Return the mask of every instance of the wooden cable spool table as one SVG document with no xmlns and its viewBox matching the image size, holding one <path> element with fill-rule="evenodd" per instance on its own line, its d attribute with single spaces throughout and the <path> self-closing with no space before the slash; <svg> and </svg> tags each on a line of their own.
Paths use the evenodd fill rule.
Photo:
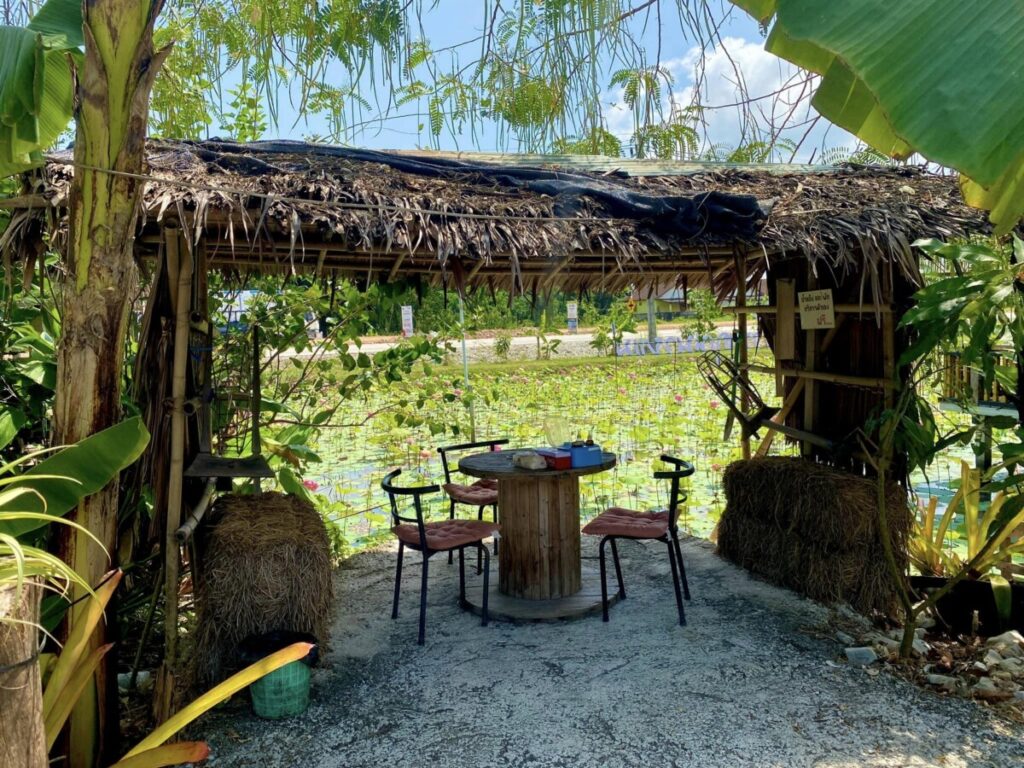
<svg viewBox="0 0 1024 768">
<path fill-rule="evenodd" d="M 494 618 L 517 619 L 552 619 L 582 616 L 601 609 L 600 584 L 597 573 L 581 568 L 579 489 L 579 477 L 609 470 L 616 465 L 616 456 L 603 452 L 601 464 L 580 468 L 529 470 L 513 465 L 514 450 L 467 455 L 459 461 L 459 471 L 471 477 L 498 479 L 498 506 L 501 531 L 498 552 L 498 577 L 490 595 L 489 611 Z M 466 591 L 469 607 L 479 610 L 481 585 L 472 583 Z"/>
</svg>

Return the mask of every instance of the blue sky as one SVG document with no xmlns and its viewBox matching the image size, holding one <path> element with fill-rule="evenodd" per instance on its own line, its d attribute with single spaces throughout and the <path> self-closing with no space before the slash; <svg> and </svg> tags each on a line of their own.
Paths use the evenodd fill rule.
<svg viewBox="0 0 1024 768">
<path fill-rule="evenodd" d="M 763 36 L 757 24 L 745 14 L 725 3 L 727 18 L 719 33 L 724 45 L 710 52 L 705 59 L 706 83 L 700 101 L 705 107 L 721 107 L 705 111 L 707 144 L 733 147 L 740 141 L 741 132 L 741 110 L 729 106 L 741 98 L 736 82 L 741 76 L 751 97 L 764 96 L 778 90 L 797 74 L 794 68 L 763 50 Z M 664 2 L 660 37 L 654 17 L 649 18 L 640 38 L 648 60 L 655 60 L 660 43 L 660 61 L 673 75 L 672 98 L 678 104 L 689 104 L 694 86 L 694 66 L 699 58 L 699 48 L 686 37 L 671 2 Z M 434 50 L 454 46 L 454 51 L 445 55 L 459 57 L 463 63 L 474 59 L 479 50 L 479 43 L 458 44 L 479 36 L 483 21 L 480 3 L 473 0 L 441 0 L 435 8 L 423 12 L 423 32 Z M 372 122 L 351 142 L 363 147 L 407 149 L 430 146 L 429 136 L 421 127 L 426 119 L 415 114 L 416 106 L 411 104 L 385 120 Z M 800 124 L 780 135 L 802 145 L 795 158 L 800 161 L 820 158 L 824 147 L 856 147 L 854 138 L 822 120 L 808 132 L 810 115 L 803 105 L 792 116 L 791 122 Z M 329 133 L 323 116 L 300 117 L 282 93 L 279 122 L 267 131 L 266 138 L 296 138 Z M 614 61 L 600 62 L 605 88 L 602 101 L 610 131 L 623 138 L 630 136 L 632 120 L 629 110 L 622 104 L 621 91 L 607 87 L 611 72 L 618 67 Z M 441 149 L 468 149 L 516 151 L 515 141 L 502 143 L 493 125 L 484 125 L 475 136 L 441 136 Z M 756 102 L 757 119 L 763 126 L 782 119 L 792 105 L 765 97 Z M 795 96 L 801 89 L 792 86 L 784 94 Z M 377 113 L 362 116 L 373 119 Z"/>
</svg>

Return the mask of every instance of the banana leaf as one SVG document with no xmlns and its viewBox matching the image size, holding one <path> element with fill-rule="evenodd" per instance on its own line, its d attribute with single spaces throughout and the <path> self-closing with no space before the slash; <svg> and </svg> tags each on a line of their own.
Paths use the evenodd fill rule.
<svg viewBox="0 0 1024 768">
<path fill-rule="evenodd" d="M 67 128 L 73 113 L 73 93 L 72 62 L 80 66 L 83 41 L 81 3 L 73 0 L 48 0 L 26 27 L 0 26 L 0 177 L 18 173 L 42 163 L 42 152 L 50 148 Z"/>
<path fill-rule="evenodd" d="M 878 150 L 899 159 L 917 151 L 932 161 L 961 171 L 965 198 L 970 204 L 989 209 L 998 232 L 1008 232 L 1024 214 L 1024 145 L 1018 140 L 1024 130 L 1024 89 L 1020 88 L 1019 62 L 1024 58 L 1024 17 L 1020 3 L 1003 0 L 843 0 L 732 0 L 763 24 L 774 23 L 765 49 L 823 77 L 812 103 L 822 116 L 853 133 Z"/>
<path fill-rule="evenodd" d="M 58 518 L 75 508 L 82 499 L 100 490 L 141 455 L 149 441 L 149 434 L 140 418 L 135 417 L 102 431 L 45 459 L 9 483 L 7 488 L 30 488 L 39 495 L 34 499 L 19 499 L 17 511 L 45 513 Z M 0 532 L 18 537 L 46 525 L 45 518 L 20 517 L 12 520 L 0 519 Z M 8 511 L 0 500 L 0 512 Z"/>
</svg>

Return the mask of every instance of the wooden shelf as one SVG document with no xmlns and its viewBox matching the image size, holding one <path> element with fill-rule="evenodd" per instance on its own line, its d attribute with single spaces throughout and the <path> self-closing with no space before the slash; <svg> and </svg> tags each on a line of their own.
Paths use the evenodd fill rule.
<svg viewBox="0 0 1024 768">
<path fill-rule="evenodd" d="M 755 364 L 748 364 L 745 369 L 751 371 L 775 375 L 776 374 L 809 380 L 844 385 L 864 387 L 875 389 L 892 389 L 894 384 L 882 378 L 840 374 L 826 372 L 808 371 L 800 369 L 778 368 Z"/>
<path fill-rule="evenodd" d="M 889 306 L 883 306 L 848 304 L 836 304 L 835 309 L 836 314 L 893 314 L 893 309 Z M 776 314 L 779 309 L 775 306 L 733 306 L 722 308 L 726 311 L 741 315 L 750 314 Z M 800 311 L 798 306 L 793 309 L 794 314 L 799 315 Z"/>
</svg>

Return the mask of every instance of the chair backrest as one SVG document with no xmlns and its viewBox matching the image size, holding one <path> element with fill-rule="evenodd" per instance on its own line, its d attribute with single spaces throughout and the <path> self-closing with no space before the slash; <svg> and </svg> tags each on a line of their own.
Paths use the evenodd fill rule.
<svg viewBox="0 0 1024 768">
<path fill-rule="evenodd" d="M 657 471 L 653 474 L 655 479 L 669 479 L 671 483 L 670 502 L 669 506 L 670 518 L 670 524 L 673 530 L 676 528 L 680 505 L 686 498 L 686 494 L 681 491 L 680 484 L 681 479 L 692 475 L 695 470 L 693 465 L 689 462 L 674 457 L 664 453 L 660 459 L 676 468 L 672 470 Z"/>
<path fill-rule="evenodd" d="M 451 483 L 451 470 L 448 462 L 449 454 L 473 449 L 486 447 L 490 451 L 495 451 L 498 447 L 509 443 L 509 438 L 499 438 L 501 439 L 486 440 L 439 447 L 438 451 L 441 457 L 446 483 Z"/>
<path fill-rule="evenodd" d="M 393 525 L 397 526 L 403 523 L 416 524 L 421 546 L 426 548 L 426 534 L 421 496 L 431 493 L 440 493 L 440 487 L 436 485 L 409 487 L 399 487 L 394 484 L 394 479 L 401 474 L 402 469 L 395 469 L 386 475 L 381 483 L 382 489 L 388 494 Z M 399 511 L 398 496 L 412 496 L 414 516 L 404 515 Z"/>
</svg>

